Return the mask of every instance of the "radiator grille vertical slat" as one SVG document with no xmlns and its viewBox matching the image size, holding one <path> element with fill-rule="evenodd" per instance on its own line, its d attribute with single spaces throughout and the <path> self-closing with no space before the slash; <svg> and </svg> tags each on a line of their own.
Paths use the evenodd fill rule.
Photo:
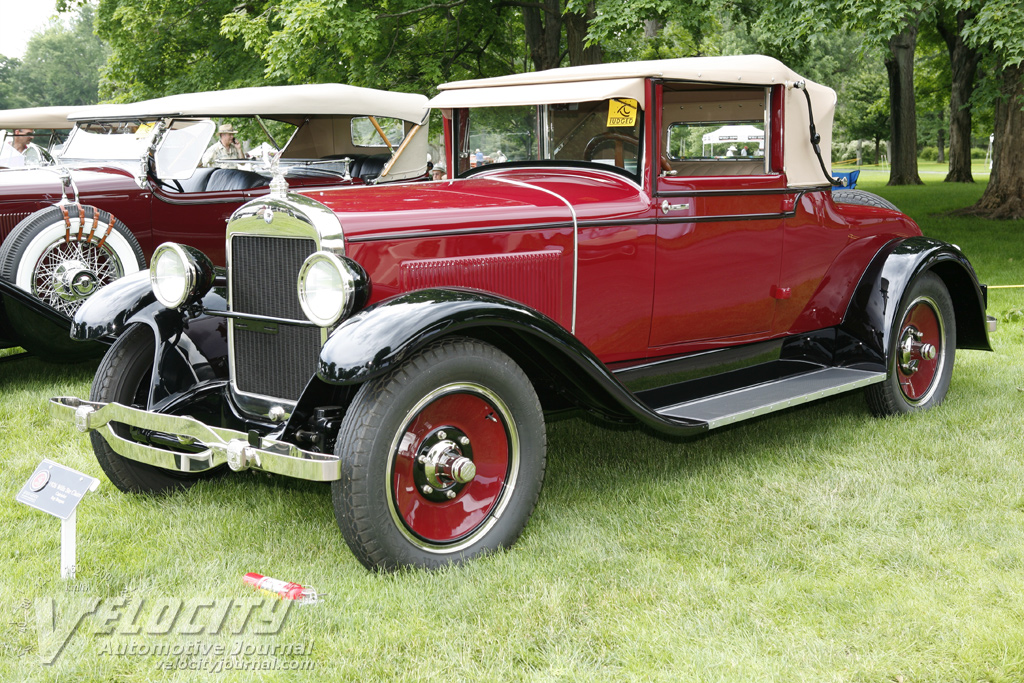
<svg viewBox="0 0 1024 683">
<path fill-rule="evenodd" d="M 296 286 L 299 270 L 305 259 L 317 249 L 314 240 L 259 236 L 235 235 L 231 240 L 231 294 L 233 311 L 282 319 L 305 321 L 298 299 Z M 297 399 L 305 385 L 315 372 L 322 334 L 319 328 L 293 326 L 282 323 L 277 325 L 276 334 L 233 328 L 233 361 L 235 386 L 243 392 L 292 401 Z"/>
</svg>

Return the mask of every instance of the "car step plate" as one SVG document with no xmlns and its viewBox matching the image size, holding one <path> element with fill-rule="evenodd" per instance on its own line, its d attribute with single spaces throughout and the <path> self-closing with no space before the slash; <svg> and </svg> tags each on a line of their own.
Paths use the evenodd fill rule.
<svg viewBox="0 0 1024 683">
<path fill-rule="evenodd" d="M 854 390 L 884 380 L 886 373 L 845 368 L 821 368 L 807 373 L 664 407 L 657 411 L 661 416 L 706 422 L 713 429 L 829 396 Z"/>
</svg>

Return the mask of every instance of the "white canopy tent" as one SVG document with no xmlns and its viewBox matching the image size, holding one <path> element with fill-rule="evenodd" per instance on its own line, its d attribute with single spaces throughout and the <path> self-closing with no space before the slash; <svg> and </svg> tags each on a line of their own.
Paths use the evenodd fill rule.
<svg viewBox="0 0 1024 683">
<path fill-rule="evenodd" d="M 725 144 L 732 146 L 743 143 L 756 143 L 760 151 L 755 155 L 763 156 L 763 145 L 765 137 L 764 131 L 752 125 L 745 124 L 739 125 L 726 125 L 712 132 L 704 134 L 702 140 L 703 147 L 702 156 L 714 156 L 714 145 Z M 708 147 L 712 148 L 709 155 Z M 751 156 L 756 154 L 752 151 Z"/>
</svg>

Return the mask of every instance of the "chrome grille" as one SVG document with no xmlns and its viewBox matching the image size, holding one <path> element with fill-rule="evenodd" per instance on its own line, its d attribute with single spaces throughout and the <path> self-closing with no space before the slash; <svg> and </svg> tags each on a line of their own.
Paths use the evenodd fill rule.
<svg viewBox="0 0 1024 683">
<path fill-rule="evenodd" d="M 307 257 L 316 251 L 316 243 L 310 239 L 296 239 L 259 236 L 235 235 L 231 241 L 231 294 L 233 311 L 279 318 L 305 321 L 297 295 L 297 283 L 299 270 Z"/>
<path fill-rule="evenodd" d="M 322 334 L 319 328 L 293 326 L 283 323 L 260 326 L 248 326 L 232 321 L 232 352 L 235 387 L 242 392 L 291 401 L 296 401 L 305 385 L 315 372 Z M 298 298 L 296 285 L 301 264 L 317 248 L 314 240 L 262 236 L 234 235 L 231 240 L 230 295 L 234 312 L 291 320 L 305 321 Z"/>
</svg>

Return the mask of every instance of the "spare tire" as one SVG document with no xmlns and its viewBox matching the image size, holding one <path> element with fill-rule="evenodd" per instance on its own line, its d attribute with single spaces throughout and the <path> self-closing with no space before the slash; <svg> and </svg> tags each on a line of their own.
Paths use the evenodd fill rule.
<svg viewBox="0 0 1024 683">
<path fill-rule="evenodd" d="M 92 206 L 58 205 L 41 209 L 22 220 L 0 246 L 0 277 L 32 295 L 70 319 L 86 299 L 102 287 L 124 276 L 146 267 L 145 256 L 136 238 L 126 226 L 107 212 Z M 11 305 L 7 311 L 8 323 L 25 350 L 55 362 L 72 361 L 95 354 L 94 345 L 80 343 L 67 337 L 67 330 L 59 330 L 57 323 L 41 324 L 39 316 L 26 307 Z"/>
<path fill-rule="evenodd" d="M 875 194 L 863 190 L 853 189 L 833 189 L 832 194 L 833 201 L 837 203 L 863 205 L 899 211 L 898 207 L 887 200 Z"/>
</svg>

